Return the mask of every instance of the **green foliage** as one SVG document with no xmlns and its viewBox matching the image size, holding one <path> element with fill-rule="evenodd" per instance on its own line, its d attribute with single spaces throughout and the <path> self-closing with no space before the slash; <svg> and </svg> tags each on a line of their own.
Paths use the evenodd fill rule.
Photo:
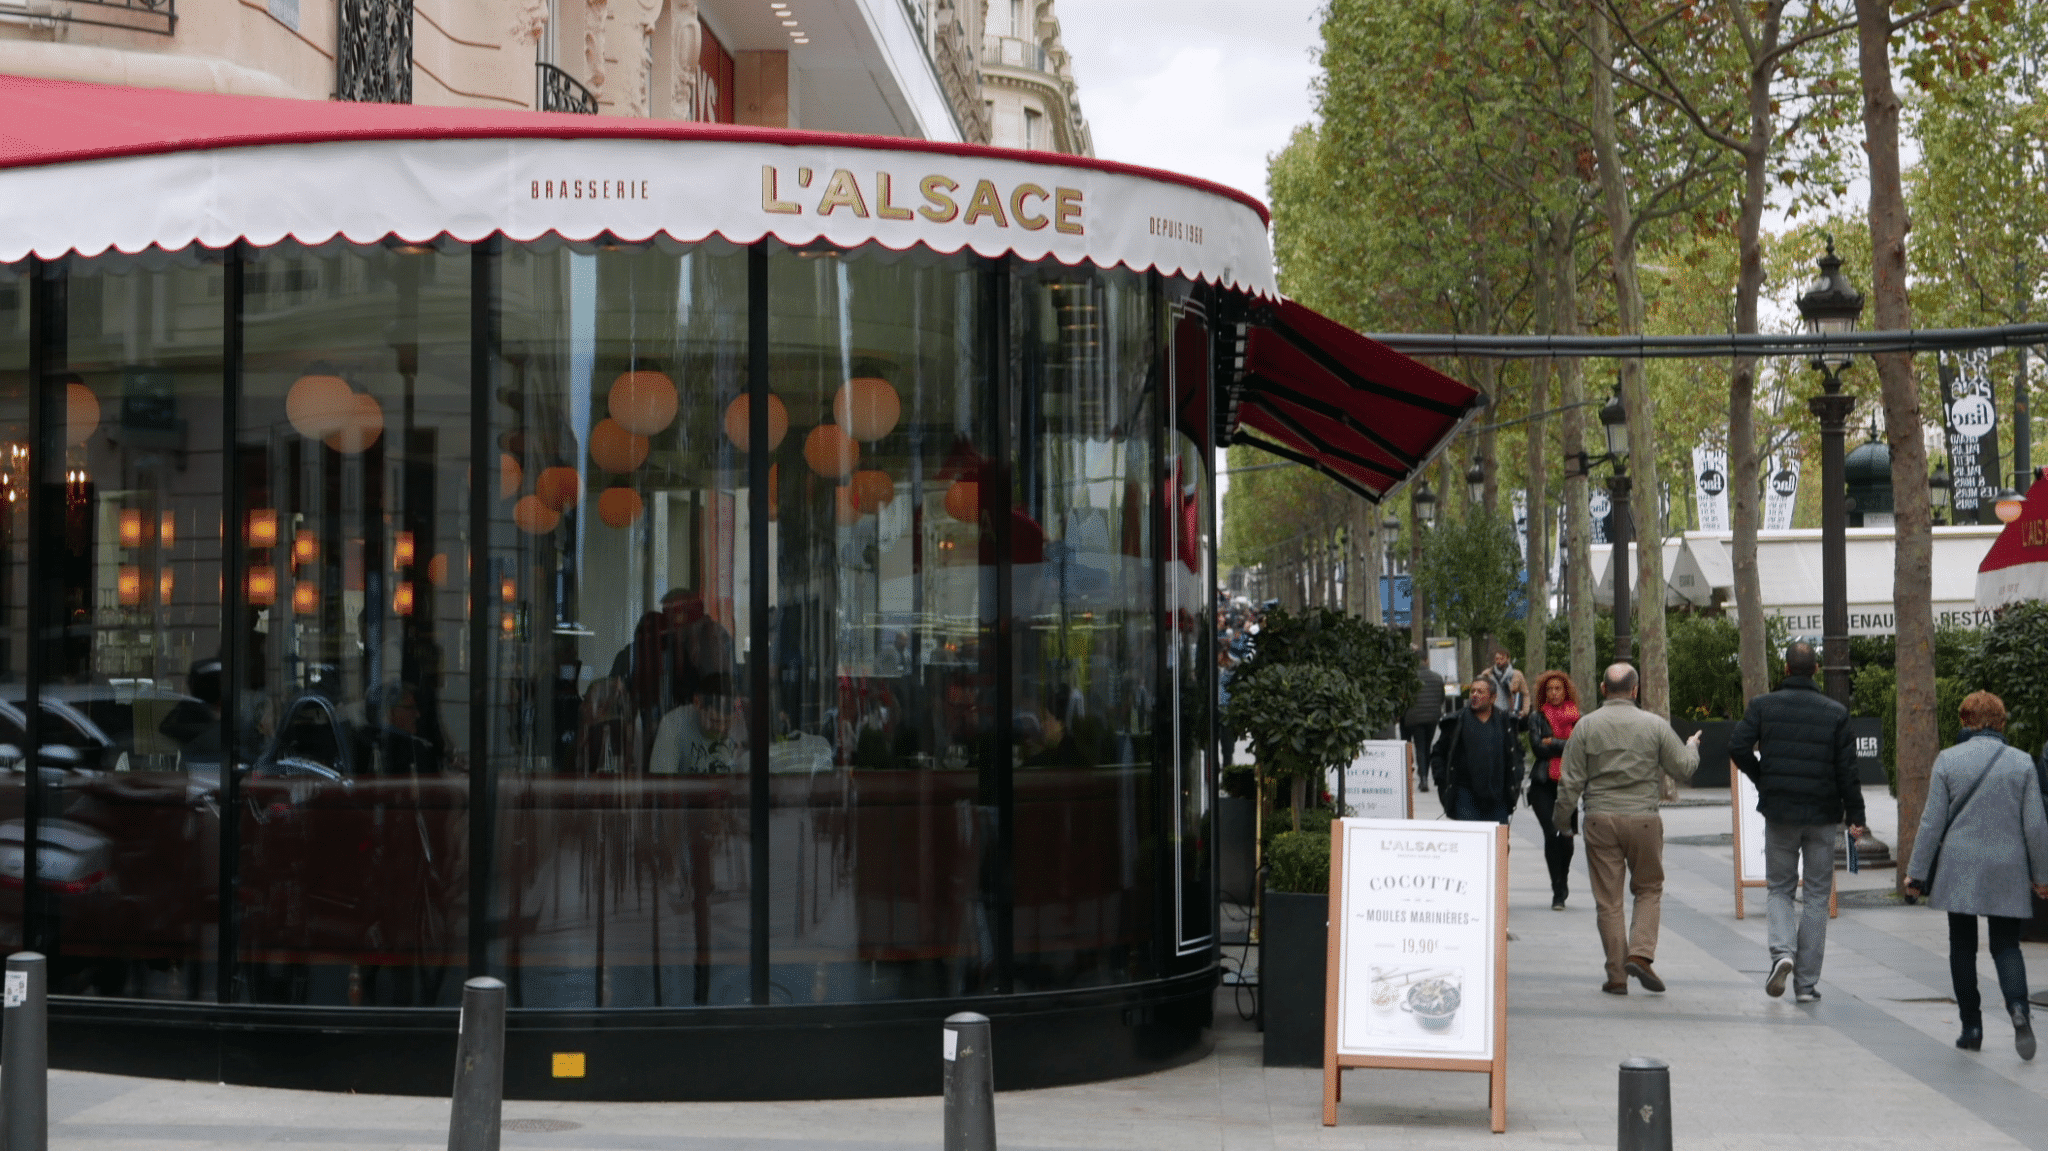
<svg viewBox="0 0 2048 1151">
<path fill-rule="evenodd" d="M 1411 700 L 1417 684 L 1415 660 L 1405 631 L 1382 626 L 1326 607 L 1313 607 L 1297 613 L 1276 609 L 1263 617 L 1254 655 L 1237 668 L 1231 686 L 1233 705 L 1227 718 L 1233 735 L 1249 734 L 1235 700 L 1243 689 L 1271 669 L 1286 666 L 1316 665 L 1337 671 L 1355 687 L 1363 699 L 1363 718 L 1368 731 L 1375 731 L 1396 720 Z"/>
<path fill-rule="evenodd" d="M 1379 724 L 1369 722 L 1366 699 L 1344 674 L 1332 667 L 1311 663 L 1269 665 L 1247 682 L 1233 682 L 1229 711 L 1232 729 L 1247 734 L 1262 775 L 1268 780 L 1297 779 L 1320 780 L 1326 768 L 1348 764 Z"/>
<path fill-rule="evenodd" d="M 1740 633 L 1735 623 L 1726 617 L 1667 612 L 1670 660 L 1670 697 L 1673 717 L 1697 720 L 1739 718 L 1746 708 L 1739 663 Z M 1773 617 L 1766 621 L 1767 681 L 1774 686 L 1784 675 L 1783 653 L 1788 641 L 1783 620 Z"/>
<path fill-rule="evenodd" d="M 2025 601 L 2010 605 L 1981 633 L 1981 641 L 1964 664 L 1962 678 L 1971 685 L 1999 696 L 2007 709 L 2007 740 L 2014 745 L 2033 752 L 2048 733 L 2048 637 L 2048 605 L 2038 601 Z"/>
<path fill-rule="evenodd" d="M 1472 507 L 1461 520 L 1440 523 L 1425 536 L 1414 579 L 1447 634 L 1472 639 L 1508 633 L 1513 622 L 1509 614 L 1511 598 L 1520 591 L 1522 560 L 1511 523 L 1478 507 Z"/>
<path fill-rule="evenodd" d="M 1856 670 L 1852 679 L 1852 714 L 1877 717 L 1880 721 L 1881 757 L 1892 794 L 1896 796 L 1898 774 L 1896 758 L 1897 683 L 1895 669 L 1873 662 Z M 1963 698 L 1975 689 L 1969 680 L 1958 677 L 1938 677 L 1936 681 L 1936 710 L 1937 744 L 1941 747 L 1952 746 L 1960 737 L 1959 707 Z"/>
<path fill-rule="evenodd" d="M 1317 806 L 1304 809 L 1301 830 L 1312 835 L 1328 836 L 1337 814 L 1331 806 Z M 1269 843 L 1278 836 L 1296 831 L 1292 811 L 1283 809 L 1275 812 L 1266 824 L 1266 839 Z"/>
<path fill-rule="evenodd" d="M 1299 832 L 1286 832 L 1275 837 L 1268 854 L 1269 870 L 1267 885 L 1269 890 L 1283 893 L 1324 894 L 1328 892 L 1331 861 L 1331 837 L 1327 833 Z"/>
</svg>

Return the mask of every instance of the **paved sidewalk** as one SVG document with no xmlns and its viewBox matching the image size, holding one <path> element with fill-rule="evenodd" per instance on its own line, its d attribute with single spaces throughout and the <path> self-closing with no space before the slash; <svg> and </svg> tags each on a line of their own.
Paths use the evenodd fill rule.
<svg viewBox="0 0 2048 1151">
<path fill-rule="evenodd" d="M 1131 1080 L 998 1096 L 998 1132 L 1006 1149 L 1502 1148 L 1614 1145 L 1616 1064 L 1634 1054 L 1656 1055 L 1672 1063 L 1677 1145 L 1692 1151 L 1725 1148 L 2048 1148 L 2048 1059 L 2023 1064 L 2011 1050 L 2009 1029 L 1993 1021 L 1980 1055 L 1954 1050 L 1943 917 L 1922 907 L 1865 907 L 1854 897 L 1831 929 L 1822 1003 L 1806 1007 L 1765 997 L 1762 892 L 1752 893 L 1750 919 L 1734 920 L 1727 846 L 1670 845 L 1659 969 L 1671 987 L 1666 995 L 1604 996 L 1591 904 L 1579 865 L 1568 911 L 1552 913 L 1532 816 L 1517 812 L 1511 885 L 1509 1133 L 1488 1134 L 1485 1078 L 1462 1074 L 1348 1071 L 1339 1127 L 1320 1127 L 1320 1071 L 1262 1069 L 1258 1036 L 1235 1015 L 1230 987 L 1219 992 L 1216 1053 L 1187 1068 Z M 444 1147 L 448 1105 L 442 1100 L 332 1095 L 53 1073 L 53 1145 L 66 1148 L 150 1149 L 307 1147 L 343 1151 Z M 890 1151 L 941 1146 L 939 1100 L 930 1098 L 788 1104 L 506 1104 L 505 1148 Z M 1698 840 L 1728 829 L 1730 812 L 1722 805 L 1667 808 L 1667 835 Z M 1891 800 L 1878 788 L 1869 795 L 1873 825 L 1894 846 Z M 2034 984 L 2048 989 L 2048 948 L 2026 946 Z M 1892 881 L 1887 869 L 1839 878 L 1872 894 Z M 1437 815 L 1435 795 L 1422 795 L 1417 811 Z M 1695 803 L 1726 794 L 1693 792 Z M 1995 989 L 1987 958 L 1982 979 Z"/>
</svg>

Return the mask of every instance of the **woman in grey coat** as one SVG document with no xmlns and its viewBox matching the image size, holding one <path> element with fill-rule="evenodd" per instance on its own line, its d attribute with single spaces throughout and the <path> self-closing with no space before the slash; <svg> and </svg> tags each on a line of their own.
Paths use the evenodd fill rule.
<svg viewBox="0 0 2048 1151">
<path fill-rule="evenodd" d="M 1960 709 L 1965 738 L 1935 759 L 1927 800 L 1907 875 L 1907 892 L 1928 895 L 1930 906 L 1948 913 L 1951 974 L 1963 1029 L 1955 1045 L 1968 1051 L 1982 1048 L 1982 1017 L 1977 975 L 1977 915 L 1989 920 L 1989 945 L 2007 1012 L 2015 1028 L 2015 1048 L 2023 1060 L 2035 1054 L 2024 963 L 2019 946 L 2021 926 L 2033 914 L 2028 888 L 2048 899 L 2048 821 L 2036 772 L 2029 757 L 2004 743 L 2005 707 L 1997 696 L 1980 690 L 1965 698 Z"/>
</svg>

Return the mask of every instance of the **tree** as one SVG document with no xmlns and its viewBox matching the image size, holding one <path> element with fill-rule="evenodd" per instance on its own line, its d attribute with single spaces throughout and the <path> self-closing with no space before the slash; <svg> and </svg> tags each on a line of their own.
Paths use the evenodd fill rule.
<svg viewBox="0 0 2048 1151">
<path fill-rule="evenodd" d="M 1477 507 L 1461 520 L 1441 524 L 1426 537 L 1414 580 L 1428 597 L 1443 627 L 1450 634 L 1475 640 L 1505 631 L 1512 620 L 1512 607 L 1523 592 L 1520 570 L 1521 556 L 1511 525 Z"/>
<path fill-rule="evenodd" d="M 1327 768 L 1347 766 L 1375 728 L 1368 721 L 1365 695 L 1337 668 L 1313 663 L 1272 665 L 1248 683 L 1233 682 L 1229 707 L 1233 727 L 1249 735 L 1253 755 L 1265 782 L 1294 781 L 1291 801 L 1294 829 L 1301 828 L 1309 786 L 1319 785 Z"/>
<path fill-rule="evenodd" d="M 1977 647 L 1965 660 L 1961 679 L 1974 687 L 2000 696 L 2008 712 L 2008 740 L 2014 745 L 2032 753 L 2048 735 L 2048 693 L 2042 693 L 2041 685 L 2048 680 L 2048 605 L 2038 601 L 2024 601 L 2010 605 L 1983 632 Z"/>
</svg>

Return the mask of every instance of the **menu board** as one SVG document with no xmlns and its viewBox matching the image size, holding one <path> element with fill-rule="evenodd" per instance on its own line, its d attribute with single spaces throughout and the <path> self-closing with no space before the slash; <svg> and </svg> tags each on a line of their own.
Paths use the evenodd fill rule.
<svg viewBox="0 0 2048 1151">
<path fill-rule="evenodd" d="M 1326 769 L 1326 789 L 1334 799 L 1340 795 L 1350 813 L 1364 818 L 1404 819 L 1413 818 L 1412 763 L 1412 746 L 1407 740 L 1374 740 L 1365 742 L 1359 755 L 1343 770 L 1341 792 L 1338 768 Z"/>
<path fill-rule="evenodd" d="M 1502 1133 L 1506 1124 L 1506 827 L 1491 821 L 1426 821 L 1348 818 L 1334 822 L 1325 1048 L 1324 1125 L 1335 1125 L 1341 1096 L 1341 1072 L 1347 1068 L 1408 1068 L 1489 1073 L 1492 1129 Z"/>
</svg>

